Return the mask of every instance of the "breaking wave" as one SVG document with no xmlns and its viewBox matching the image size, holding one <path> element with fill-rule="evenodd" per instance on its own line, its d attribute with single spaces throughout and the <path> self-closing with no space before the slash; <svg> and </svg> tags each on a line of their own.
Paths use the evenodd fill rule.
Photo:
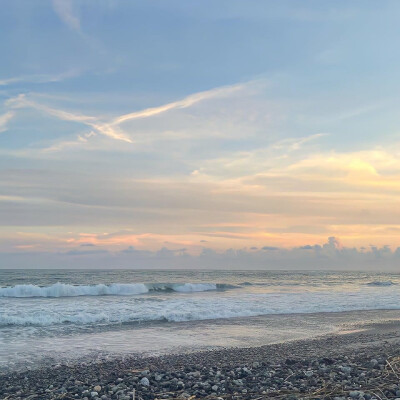
<svg viewBox="0 0 400 400">
<path fill-rule="evenodd" d="M 70 301 L 50 302 L 23 300 L 16 302 L 15 308 L 5 309 L 0 312 L 0 326 L 50 326 L 59 327 L 67 325 L 74 326 L 104 326 L 150 322 L 172 322 L 195 321 L 279 314 L 295 314 L 352 311 L 357 310 L 400 309 L 400 293 L 393 292 L 384 294 L 377 289 L 371 293 L 354 292 L 349 297 L 347 292 L 305 292 L 258 294 L 252 294 L 220 296 L 192 296 L 186 297 L 176 296 L 157 298 L 141 298 L 131 297 L 124 299 L 116 298 L 105 301 L 98 296 L 89 301 L 80 302 L 74 299 Z"/>
<path fill-rule="evenodd" d="M 108 295 L 121 296 L 126 296 L 143 294 L 158 291 L 187 293 L 230 289 L 235 287 L 235 285 L 207 283 L 186 283 L 164 284 L 151 284 L 135 283 L 129 284 L 115 283 L 107 285 L 106 284 L 88 285 L 74 285 L 61 283 L 57 283 L 52 285 L 43 287 L 30 284 L 18 285 L 10 287 L 6 287 L 0 288 L 0 297 L 20 298 L 37 297 L 66 297 L 89 296 L 104 296 Z"/>
</svg>

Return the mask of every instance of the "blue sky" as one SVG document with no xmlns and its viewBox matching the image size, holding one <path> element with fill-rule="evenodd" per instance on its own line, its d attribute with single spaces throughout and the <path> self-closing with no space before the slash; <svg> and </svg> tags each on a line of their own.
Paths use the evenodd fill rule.
<svg viewBox="0 0 400 400">
<path fill-rule="evenodd" d="M 278 247 L 282 253 L 267 262 L 286 265 L 299 248 L 309 245 L 317 266 L 321 252 L 313 246 L 327 244 L 339 252 L 350 248 L 374 258 L 378 253 L 395 260 L 400 228 L 399 190 L 400 167 L 399 60 L 399 3 L 395 1 L 184 1 L 154 2 L 106 0 L 68 0 L 38 1 L 4 0 L 0 7 L 0 216 L 0 267 L 27 265 L 27 257 L 46 267 L 75 256 L 77 265 L 108 265 L 122 257 L 127 266 L 137 254 L 125 250 L 133 248 L 154 255 L 161 249 L 198 258 L 205 250 L 229 260 L 226 251 L 261 252 L 257 262 L 263 265 L 266 247 Z M 96 261 L 88 261 L 95 249 Z M 328 237 L 340 238 L 341 242 L 329 241 Z"/>
</svg>

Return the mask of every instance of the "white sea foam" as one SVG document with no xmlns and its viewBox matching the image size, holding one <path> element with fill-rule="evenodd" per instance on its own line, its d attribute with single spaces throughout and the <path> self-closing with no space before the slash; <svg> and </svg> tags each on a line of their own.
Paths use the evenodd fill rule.
<svg viewBox="0 0 400 400">
<path fill-rule="evenodd" d="M 190 296 L 183 296 L 178 294 L 174 296 L 157 295 L 141 297 L 131 296 L 123 298 L 116 296 L 107 298 L 96 296 L 89 299 L 76 297 L 64 299 L 50 298 L 33 300 L 29 298 L 11 301 L 5 297 L 1 301 L 8 306 L 3 308 L 0 301 L 0 326 L 61 326 L 65 324 L 76 325 L 112 325 L 126 323 L 137 323 L 151 321 L 168 321 L 173 322 L 194 321 L 278 314 L 288 314 L 349 311 L 354 310 L 400 309 L 400 292 L 395 285 L 383 291 L 377 287 L 372 287 L 363 291 L 347 292 L 329 292 L 325 291 L 266 293 L 215 292 L 207 295 L 195 293 Z M 181 290 L 207 289 L 204 287 L 193 287 L 189 285 L 180 285 Z"/>
<path fill-rule="evenodd" d="M 186 284 L 181 284 L 173 285 L 173 290 L 179 292 L 199 292 L 206 291 L 214 290 L 218 289 L 216 284 L 206 283 L 205 284 L 201 283 L 184 283 Z"/>
<path fill-rule="evenodd" d="M 183 302 L 168 305 L 163 307 L 140 307 L 137 311 L 133 311 L 125 309 L 119 310 L 114 308 L 96 312 L 88 311 L 73 312 L 71 313 L 54 310 L 35 312 L 16 315 L 6 314 L 0 315 L 0 326 L 8 326 L 12 325 L 27 326 L 48 326 L 64 324 L 84 325 L 97 324 L 102 324 L 109 325 L 127 323 L 135 323 L 157 321 L 179 322 L 207 320 L 214 319 L 253 316 L 273 313 L 273 309 L 263 306 L 252 306 L 248 307 L 239 305 L 232 304 L 231 307 L 218 307 L 218 309 L 212 309 L 212 304 L 184 304 Z"/>
<path fill-rule="evenodd" d="M 326 324 L 326 315 L 318 314 L 309 319 L 304 314 L 385 309 L 400 310 L 400 275 L 388 274 L 343 273 L 284 273 L 259 271 L 211 272 L 181 271 L 10 271 L 0 272 L 0 343 L 8 344 L 0 347 L 0 368 L 15 363 L 36 366 L 42 357 L 55 357 L 57 353 L 70 355 L 75 353 L 80 357 L 86 352 L 118 351 L 122 348 L 130 351 L 155 351 L 156 344 L 167 351 L 183 345 L 182 335 L 187 335 L 187 343 L 197 346 L 201 337 L 205 346 L 234 345 L 241 343 L 247 346 L 253 337 L 257 337 L 257 342 L 269 334 L 275 338 L 282 334 L 286 336 L 285 321 L 292 320 L 291 314 L 297 314 L 296 321 L 310 321 L 317 326 Z M 254 321 L 247 318 L 275 314 L 287 314 L 276 320 L 276 335 L 268 322 L 268 332 L 260 328 L 266 321 L 257 317 Z M 358 311 L 342 318 L 353 320 L 364 313 Z M 227 319 L 241 317 L 234 322 L 212 321 L 216 319 Z M 235 331 L 238 336 L 232 341 L 226 340 L 233 337 Z"/>
<path fill-rule="evenodd" d="M 141 283 L 135 284 L 122 284 L 118 283 L 107 285 L 102 284 L 94 285 L 74 285 L 59 283 L 57 283 L 50 286 L 42 287 L 34 285 L 18 285 L 11 287 L 0 288 L 0 297 L 16 297 L 20 298 L 25 297 L 65 297 L 88 296 L 117 295 L 133 295 L 147 293 L 149 290 L 147 286 Z"/>
<path fill-rule="evenodd" d="M 76 285 L 57 283 L 50 286 L 43 287 L 29 284 L 0 288 L 0 297 L 20 298 L 33 297 L 66 297 L 89 296 L 95 296 L 114 295 L 125 296 L 143 294 L 152 291 L 172 291 L 186 293 L 207 291 L 220 289 L 235 288 L 231 285 L 207 283 L 193 283 L 171 284 L 151 284 L 135 283 L 129 284 L 115 283 L 107 285 L 103 284 L 91 285 Z"/>
<path fill-rule="evenodd" d="M 325 280 L 318 280 L 313 275 L 304 288 L 304 277 L 297 278 L 298 287 L 292 284 L 296 277 L 291 276 L 285 281 L 286 274 L 279 280 L 257 278 L 250 282 L 240 279 L 238 285 L 235 280 L 221 276 L 224 283 L 190 282 L 192 274 L 188 274 L 186 282 L 179 283 L 182 278 L 179 274 L 175 283 L 158 283 L 164 278 L 171 279 L 171 274 L 152 273 L 153 283 L 115 283 L 90 285 L 86 284 L 78 285 L 59 283 L 48 286 L 42 286 L 30 284 L 10 286 L 0 288 L 0 326 L 50 326 L 61 331 L 66 323 L 71 331 L 85 325 L 110 325 L 151 321 L 168 321 L 172 322 L 216 319 L 276 314 L 282 314 L 349 311 L 353 310 L 400 309 L 400 286 L 390 280 L 392 277 L 375 276 L 342 286 L 327 289 Z M 270 284 L 274 281 L 288 283 L 283 287 Z M 214 274 L 205 279 L 215 278 Z"/>
</svg>

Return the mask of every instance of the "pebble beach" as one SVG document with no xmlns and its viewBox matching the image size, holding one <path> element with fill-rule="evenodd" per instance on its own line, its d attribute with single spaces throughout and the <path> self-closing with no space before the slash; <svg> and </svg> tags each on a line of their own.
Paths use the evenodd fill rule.
<svg viewBox="0 0 400 400">
<path fill-rule="evenodd" d="M 400 68 L 400 1 L 193 0 L 175 1 L 102 0 L 0 0 L 0 309 L 0 400 L 400 400 Z"/>
<path fill-rule="evenodd" d="M 380 400 L 400 398 L 400 324 L 396 321 L 386 323 L 365 325 L 352 332 L 323 336 L 316 339 L 295 341 L 252 348 L 235 348 L 180 354 L 171 354 L 158 357 L 125 357 L 111 361 L 81 362 L 69 365 L 56 365 L 23 372 L 3 374 L 0 378 L 0 398 L 5 400 L 18 399 L 84 399 L 120 400 L 141 399 L 145 400 L 162 399 L 265 399 L 269 398 L 286 399 L 336 399 Z"/>
</svg>

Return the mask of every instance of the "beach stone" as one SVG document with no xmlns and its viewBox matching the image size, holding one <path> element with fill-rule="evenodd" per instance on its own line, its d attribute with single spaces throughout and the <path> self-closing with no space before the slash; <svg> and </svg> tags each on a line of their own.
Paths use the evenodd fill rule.
<svg viewBox="0 0 400 400">
<path fill-rule="evenodd" d="M 140 384 L 144 386 L 149 386 L 150 384 L 149 379 L 145 377 L 144 377 L 140 380 Z"/>
<path fill-rule="evenodd" d="M 350 373 L 352 369 L 351 367 L 343 366 L 341 366 L 340 369 L 343 373 L 347 374 L 351 374 Z"/>
<path fill-rule="evenodd" d="M 105 400 L 132 400 L 134 390 L 136 400 L 170 400 L 175 399 L 186 400 L 190 397 L 216 399 L 220 396 L 233 400 L 245 400 L 262 396 L 270 399 L 277 398 L 288 400 L 306 398 L 312 393 L 319 390 L 324 383 L 329 384 L 332 392 L 339 394 L 330 400 L 381 400 L 374 395 L 362 392 L 363 387 L 370 387 L 376 381 L 381 382 L 382 399 L 400 400 L 400 386 L 391 373 L 387 381 L 380 381 L 388 357 L 400 357 L 399 343 L 383 345 L 382 350 L 377 348 L 356 350 L 352 349 L 346 350 L 348 357 L 334 353 L 328 353 L 331 358 L 327 361 L 318 353 L 319 349 L 307 351 L 307 357 L 301 358 L 302 352 L 292 351 L 293 360 L 298 356 L 296 363 L 286 363 L 285 354 L 281 354 L 281 345 L 274 345 L 274 354 L 259 355 L 261 349 L 229 350 L 229 357 L 216 352 L 197 355 L 174 356 L 162 357 L 160 363 L 156 363 L 159 359 L 139 363 L 136 359 L 132 361 L 107 364 L 100 369 L 95 366 L 63 367 L 59 371 L 29 372 L 24 376 L 29 376 L 29 381 L 22 375 L 16 378 L 11 376 L 6 380 L 0 380 L 0 396 L 12 399 L 33 399 L 32 394 L 37 393 L 35 399 L 46 400 L 64 397 L 59 395 L 61 388 L 67 389 L 68 399 Z M 143 377 L 149 381 L 149 385 L 143 385 Z M 54 384 L 54 389 L 50 389 L 49 383 Z M 143 373 L 147 367 L 151 372 Z M 263 362 L 259 362 L 261 355 Z"/>
</svg>

